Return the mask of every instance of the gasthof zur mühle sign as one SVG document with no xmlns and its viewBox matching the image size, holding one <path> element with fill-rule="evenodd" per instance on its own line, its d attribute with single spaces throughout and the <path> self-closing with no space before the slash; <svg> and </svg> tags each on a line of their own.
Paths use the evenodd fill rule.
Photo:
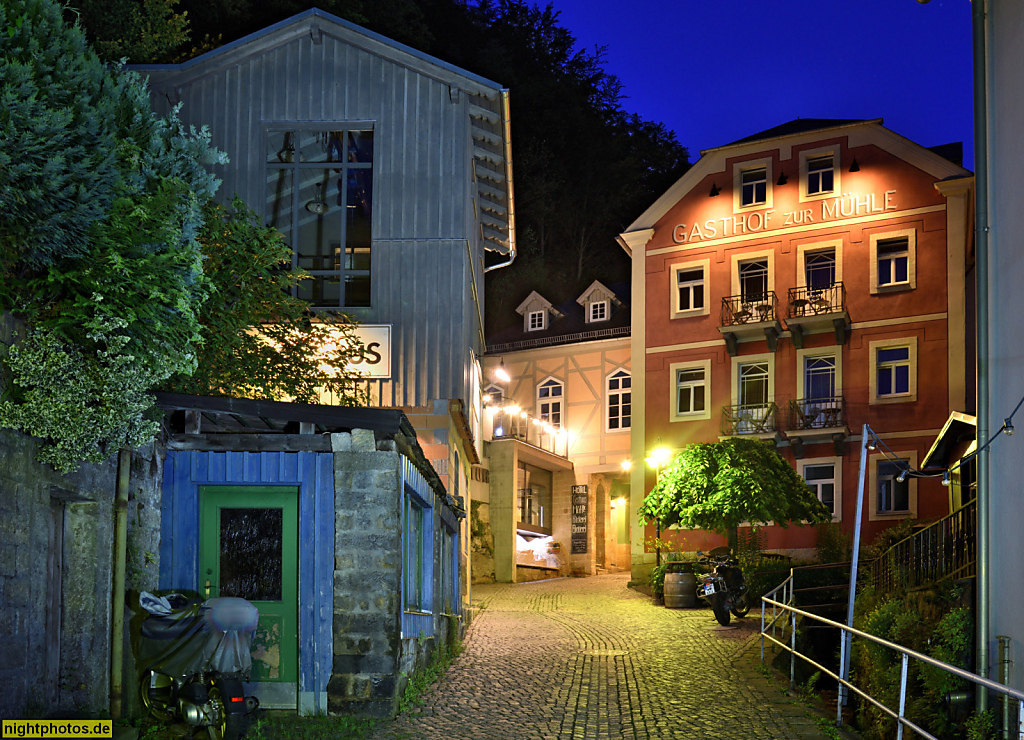
<svg viewBox="0 0 1024 740">
<path fill-rule="evenodd" d="M 571 554 L 587 554 L 588 524 L 588 485 L 583 485 L 572 486 L 571 497 L 572 514 L 571 519 Z"/>
</svg>

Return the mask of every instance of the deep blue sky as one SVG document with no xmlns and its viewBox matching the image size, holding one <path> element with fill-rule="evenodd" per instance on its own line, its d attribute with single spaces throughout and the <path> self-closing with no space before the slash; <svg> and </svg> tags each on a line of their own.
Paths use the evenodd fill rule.
<svg viewBox="0 0 1024 740">
<path fill-rule="evenodd" d="M 926 147 L 962 140 L 966 167 L 973 169 L 971 6 L 970 0 L 932 0 L 926 6 L 910 0 L 620 0 L 551 0 L 563 26 L 571 31 L 583 49 L 606 45 L 606 70 L 622 79 L 625 110 L 665 124 L 689 150 L 691 162 L 698 160 L 700 150 L 719 146 L 796 118 L 884 119 L 884 126 Z"/>
</svg>

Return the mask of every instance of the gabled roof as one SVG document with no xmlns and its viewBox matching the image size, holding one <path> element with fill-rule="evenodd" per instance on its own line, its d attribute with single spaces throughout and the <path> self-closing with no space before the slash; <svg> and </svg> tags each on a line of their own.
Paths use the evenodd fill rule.
<svg viewBox="0 0 1024 740">
<path fill-rule="evenodd" d="M 320 43 L 321 35 L 325 33 L 339 38 L 348 43 L 442 81 L 449 82 L 457 79 L 465 90 L 472 93 L 496 95 L 503 89 L 500 84 L 456 66 L 377 33 L 361 27 L 335 15 L 314 7 L 267 27 L 179 64 L 153 64 L 131 65 L 131 69 L 145 73 L 175 72 L 172 83 L 180 85 L 223 66 L 236 64 L 242 59 L 268 51 L 298 36 L 309 34 L 315 43 Z"/>
<path fill-rule="evenodd" d="M 904 160 L 938 180 L 954 177 L 970 176 L 970 172 L 943 156 L 884 127 L 882 118 L 872 119 L 797 119 L 766 130 L 723 146 L 701 151 L 702 157 L 677 181 L 671 186 L 627 228 L 619 238 L 619 243 L 630 254 L 632 241 L 643 243 L 651 234 L 639 234 L 653 228 L 667 212 L 708 175 L 720 173 L 731 179 L 731 173 L 726 173 L 726 162 L 730 158 L 753 154 L 778 147 L 782 149 L 831 137 L 848 136 L 851 146 L 874 145 Z"/>
<path fill-rule="evenodd" d="M 531 305 L 539 302 L 544 309 L 551 309 L 553 304 L 536 291 L 532 291 L 521 303 L 515 310 L 518 313 L 522 315 L 528 310 Z"/>
<path fill-rule="evenodd" d="M 579 305 L 585 305 L 586 303 L 594 293 L 598 293 L 609 296 L 614 303 L 621 305 L 621 301 L 616 297 L 613 291 L 598 280 L 594 280 L 590 286 L 575 300 Z"/>
</svg>

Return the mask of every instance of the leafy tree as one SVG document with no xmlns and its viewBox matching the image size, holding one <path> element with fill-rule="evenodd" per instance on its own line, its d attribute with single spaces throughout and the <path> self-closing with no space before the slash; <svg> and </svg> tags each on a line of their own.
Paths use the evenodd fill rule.
<svg viewBox="0 0 1024 740">
<path fill-rule="evenodd" d="M 155 427 L 144 419 L 146 393 L 163 378 L 195 369 L 194 347 L 200 340 L 197 310 L 207 295 L 197 235 L 202 223 L 202 207 L 219 185 L 204 165 L 226 159 L 209 145 L 209 133 L 184 129 L 175 112 L 161 119 L 151 112 L 147 88 L 139 76 L 105 66 L 86 44 L 81 28 L 68 25 L 54 0 L 6 0 L 0 8 L 0 76 L 6 81 L 0 113 L 0 307 L 18 314 L 32 328 L 3 360 L 10 381 L 0 405 L 0 423 L 44 438 L 43 458 L 63 470 L 73 469 L 80 460 L 101 460 L 109 447 L 141 444 Z"/>
<path fill-rule="evenodd" d="M 831 514 L 786 460 L 779 455 L 771 445 L 755 439 L 729 438 L 719 442 L 689 444 L 660 471 L 658 482 L 639 508 L 639 515 L 648 520 L 659 520 L 663 527 L 678 525 L 688 529 L 704 529 L 728 535 L 730 548 L 736 548 L 738 524 L 745 521 L 757 524 L 775 523 L 785 527 L 792 521 L 815 523 L 831 521 Z"/>
<path fill-rule="evenodd" d="M 335 405 L 365 405 L 367 396 L 356 374 L 346 369 L 347 364 L 362 355 L 363 346 L 354 332 L 355 324 L 345 315 L 319 314 L 314 321 L 306 302 L 291 296 L 291 288 L 308 276 L 290 270 L 291 250 L 276 230 L 262 226 L 257 215 L 236 197 L 230 209 L 212 203 L 206 206 L 205 227 L 200 237 L 212 294 L 199 312 L 203 341 L 198 350 L 198 366 L 193 374 L 177 374 L 164 385 L 165 391 L 318 403 L 322 389 L 329 392 Z"/>
<path fill-rule="evenodd" d="M 187 14 L 174 12 L 179 0 L 78 0 L 69 12 L 77 14 L 86 33 L 88 41 L 101 59 L 112 62 L 125 59 L 131 62 L 173 62 L 177 50 L 189 41 L 189 25 Z"/>
</svg>

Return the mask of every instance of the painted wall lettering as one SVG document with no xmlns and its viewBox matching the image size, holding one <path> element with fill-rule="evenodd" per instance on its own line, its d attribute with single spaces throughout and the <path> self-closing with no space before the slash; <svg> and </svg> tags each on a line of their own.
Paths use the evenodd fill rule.
<svg viewBox="0 0 1024 740">
<path fill-rule="evenodd" d="M 837 197 L 820 201 L 820 214 L 816 214 L 816 208 L 807 207 L 796 210 L 777 213 L 772 209 L 706 220 L 702 223 L 681 223 L 674 226 L 672 232 L 673 243 L 682 244 L 722 237 L 730 237 L 763 232 L 773 228 L 781 228 L 825 222 L 836 219 L 849 218 L 897 210 L 898 206 L 895 201 L 896 190 L 889 190 L 882 193 L 868 193 L 864 194 L 846 193 Z"/>
</svg>

